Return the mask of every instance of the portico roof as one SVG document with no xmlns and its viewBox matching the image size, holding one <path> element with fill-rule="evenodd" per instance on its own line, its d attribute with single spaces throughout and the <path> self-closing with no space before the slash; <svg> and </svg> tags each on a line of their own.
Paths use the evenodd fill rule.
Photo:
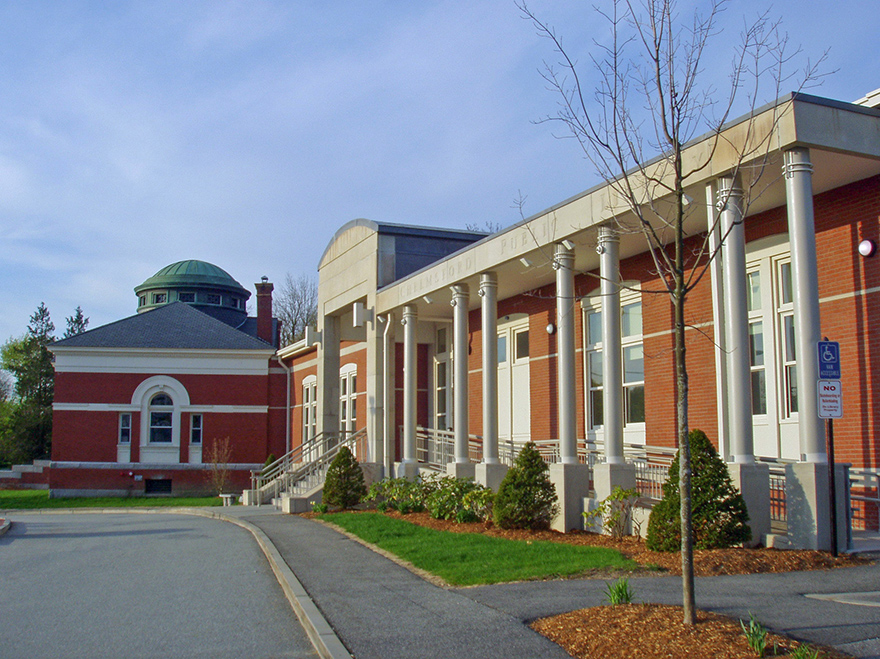
<svg viewBox="0 0 880 659">
<path fill-rule="evenodd" d="M 737 164 L 738 150 L 755 153 L 747 165 L 760 166 L 760 176 L 749 205 L 748 216 L 785 205 L 785 186 L 782 174 L 783 152 L 796 147 L 808 147 L 813 168 L 812 184 L 815 195 L 880 173 L 880 110 L 803 94 L 790 94 L 754 112 L 754 118 L 742 117 L 725 126 L 720 143 L 705 134 L 685 146 L 684 163 L 697 171 L 686 180 L 685 191 L 689 199 L 685 228 L 689 236 L 704 232 L 707 227 L 707 185 L 728 172 Z M 612 184 L 602 183 L 410 274 L 381 288 L 376 297 L 376 313 L 381 314 L 404 305 L 416 305 L 419 317 L 452 318 L 450 285 L 467 282 L 475 293 L 481 272 L 492 271 L 498 274 L 499 300 L 554 282 L 553 257 L 554 244 L 568 239 L 575 245 L 575 271 L 582 272 L 598 269 L 597 227 L 634 219 L 623 200 L 617 197 Z M 646 251 L 645 240 L 639 232 L 621 234 L 620 257 L 626 258 Z M 660 157 L 644 166 L 655 176 L 664 179 L 664 161 Z M 479 297 L 471 295 L 470 308 L 479 307 Z M 696 164 L 709 163 L 700 169 Z"/>
</svg>

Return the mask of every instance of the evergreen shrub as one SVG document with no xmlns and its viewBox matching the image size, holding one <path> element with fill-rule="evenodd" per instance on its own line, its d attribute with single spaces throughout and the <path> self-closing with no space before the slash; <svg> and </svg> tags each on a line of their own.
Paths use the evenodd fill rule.
<svg viewBox="0 0 880 659">
<path fill-rule="evenodd" d="M 501 483 L 494 502 L 493 515 L 494 525 L 504 529 L 522 528 L 533 529 L 547 529 L 558 509 L 555 487 L 549 479 L 549 469 L 533 444 L 529 442 L 524 447 Z"/>
<path fill-rule="evenodd" d="M 691 485 L 692 521 L 695 548 L 702 549 L 730 547 L 751 540 L 751 531 L 747 523 L 749 518 L 744 500 L 732 483 L 726 466 L 704 432 L 700 430 L 694 430 L 689 433 L 692 471 Z M 670 467 L 668 479 L 663 486 L 663 498 L 653 509 L 649 518 L 646 545 L 652 551 L 679 551 L 681 544 L 681 531 L 679 479 L 679 451 Z"/>
<path fill-rule="evenodd" d="M 345 509 L 358 504 L 367 493 L 362 469 L 348 447 L 342 446 L 334 458 L 327 471 L 322 498 L 323 503 Z"/>
</svg>

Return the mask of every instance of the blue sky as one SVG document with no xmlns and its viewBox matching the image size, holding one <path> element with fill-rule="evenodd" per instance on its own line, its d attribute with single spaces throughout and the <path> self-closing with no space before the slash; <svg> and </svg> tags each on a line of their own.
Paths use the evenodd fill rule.
<svg viewBox="0 0 880 659">
<path fill-rule="evenodd" d="M 315 274 L 318 259 L 337 228 L 353 218 L 462 228 L 488 221 L 507 225 L 520 219 L 512 201 L 520 194 L 526 197 L 525 214 L 533 214 L 591 186 L 598 180 L 572 141 L 555 139 L 552 128 L 533 121 L 554 111 L 556 101 L 537 72 L 554 54 L 510 1 L 391 2 L 244 0 L 240 2 L 198 1 L 0 0 L 0 279 L 0 341 L 23 334 L 32 311 L 44 300 L 61 334 L 65 318 L 80 304 L 94 327 L 135 313 L 134 287 L 167 264 L 192 257 L 218 264 L 249 288 L 264 274 L 277 283 L 287 274 Z M 813 59 L 830 47 L 826 70 L 838 70 L 811 93 L 851 101 L 880 86 L 880 50 L 876 45 L 875 3 L 868 0 L 840 0 L 831 14 L 825 1 L 781 0 L 770 7 L 791 37 Z M 593 41 L 604 33 L 589 3 L 534 0 L 529 7 L 552 24 L 580 61 L 587 59 Z M 741 24 L 767 4 L 742 0 L 727 10 L 708 68 L 717 68 L 721 88 L 729 55 L 725 39 L 734 40 Z M 705 2 L 684 0 L 682 10 Z"/>
</svg>

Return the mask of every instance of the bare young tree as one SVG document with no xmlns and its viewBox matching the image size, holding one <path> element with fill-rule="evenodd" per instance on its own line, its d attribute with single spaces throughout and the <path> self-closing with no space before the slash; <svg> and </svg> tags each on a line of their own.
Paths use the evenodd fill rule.
<svg viewBox="0 0 880 659">
<path fill-rule="evenodd" d="M 542 37 L 548 37 L 561 60 L 555 65 L 546 64 L 542 76 L 560 100 L 557 113 L 542 120 L 561 123 L 568 137 L 575 137 L 589 162 L 608 185 L 618 207 L 613 208 L 618 231 L 642 233 L 663 290 L 672 302 L 674 321 L 674 357 L 676 380 L 677 437 L 680 457 L 681 540 L 684 622 L 695 624 L 690 449 L 688 439 L 688 376 L 686 364 L 685 305 L 689 293 L 697 286 L 726 235 L 716 245 L 711 242 L 712 231 L 701 235 L 688 228 L 688 218 L 697 210 L 685 193 L 686 182 L 708 168 L 720 149 L 733 156 L 731 176 L 742 181 L 744 218 L 751 200 L 759 193 L 759 184 L 771 150 L 769 136 L 785 109 L 778 108 L 769 128 L 747 119 L 744 138 L 731 143 L 724 128 L 734 111 L 754 118 L 761 101 L 773 101 L 780 97 L 781 85 L 793 83 L 797 89 L 817 79 L 817 66 L 807 66 L 798 82 L 786 72 L 800 49 L 792 49 L 779 24 L 765 13 L 745 25 L 735 48 L 727 81 L 720 93 L 716 87 L 721 75 L 706 76 L 708 48 L 719 40 L 721 15 L 728 0 L 709 0 L 685 22 L 675 0 L 609 0 L 596 10 L 609 29 L 603 42 L 595 42 L 591 62 L 596 87 L 591 91 L 582 87 L 582 71 L 567 52 L 553 28 L 541 20 L 522 3 L 518 7 Z M 685 154 L 688 143 L 698 137 L 703 148 L 698 156 Z M 723 198 L 712 218 L 716 226 L 728 199 Z"/>
<path fill-rule="evenodd" d="M 317 322 L 317 304 L 318 300 L 317 285 L 314 279 L 306 275 L 295 277 L 287 273 L 284 282 L 280 287 L 273 301 L 274 312 L 281 322 L 281 345 L 287 345 L 304 338 L 306 326 L 315 327 Z"/>
</svg>

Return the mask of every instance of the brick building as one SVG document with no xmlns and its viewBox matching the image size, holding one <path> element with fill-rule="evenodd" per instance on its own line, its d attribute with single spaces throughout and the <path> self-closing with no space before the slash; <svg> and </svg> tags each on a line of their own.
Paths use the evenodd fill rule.
<svg viewBox="0 0 880 659">
<path fill-rule="evenodd" d="M 612 185 L 602 184 L 513 226 L 446 253 L 436 249 L 418 269 L 398 268 L 409 228 L 358 220 L 339 229 L 319 262 L 318 331 L 278 354 L 292 372 L 291 426 L 294 445 L 311 437 L 336 437 L 339 430 L 364 430 L 360 459 L 381 465 L 385 473 L 411 475 L 431 461 L 450 472 L 497 484 L 517 446 L 531 439 L 547 453 L 564 511 L 556 527 L 578 526 L 585 497 L 637 482 L 636 467 L 675 447 L 676 421 L 672 307 L 641 234 L 621 230 L 630 212 L 615 200 Z M 817 410 L 817 343 L 823 336 L 840 342 L 844 416 L 836 421 L 836 462 L 852 464 L 855 493 L 873 501 L 853 498 L 856 523 L 876 527 L 876 475 L 880 457 L 874 362 L 880 360 L 872 325 L 880 310 L 880 261 L 873 255 L 880 236 L 880 113 L 867 98 L 855 105 L 796 93 L 763 108 L 754 121 L 738 120 L 725 127 L 724 144 L 686 183 L 689 268 L 707 270 L 687 301 L 687 356 L 690 379 L 689 427 L 703 429 L 715 442 L 747 500 L 756 537 L 772 541 L 770 499 L 782 497 L 791 542 L 800 546 L 830 547 L 827 456 L 824 427 Z M 765 146 L 740 164 L 730 155 L 752 138 Z M 716 259 L 697 252 L 707 234 L 715 245 L 727 236 Z M 703 137 L 686 147 L 685 159 L 707 152 Z"/>
<path fill-rule="evenodd" d="M 210 263 L 190 260 L 167 266 L 136 288 L 138 314 L 54 343 L 51 347 L 55 360 L 52 461 L 47 478 L 53 496 L 172 492 L 176 494 L 203 492 L 208 488 L 208 464 L 216 444 L 228 440 L 231 487 L 242 489 L 249 485 L 250 470 L 260 468 L 268 455 L 285 453 L 284 372 L 274 359 L 277 346 L 277 323 L 271 315 L 272 283 L 257 283 L 257 318 L 248 318 L 245 305 L 251 294 L 226 272 Z"/>
</svg>

